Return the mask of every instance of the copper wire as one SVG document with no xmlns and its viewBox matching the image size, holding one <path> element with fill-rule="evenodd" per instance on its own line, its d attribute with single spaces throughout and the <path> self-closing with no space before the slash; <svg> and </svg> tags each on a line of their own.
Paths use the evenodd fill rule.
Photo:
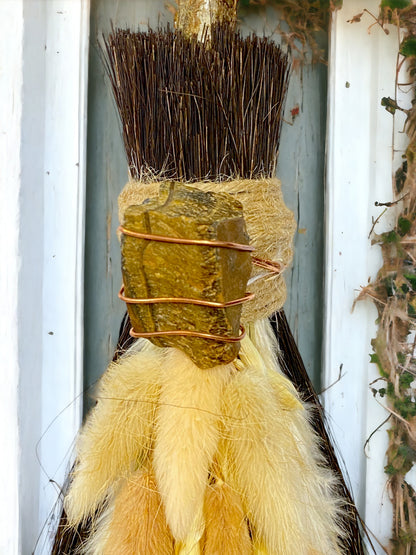
<svg viewBox="0 0 416 555">
<path fill-rule="evenodd" d="M 142 239 L 177 244 L 206 246 L 218 248 L 228 248 L 241 251 L 252 252 L 256 249 L 249 245 L 223 241 L 216 241 L 180 238 L 177 238 L 131 231 L 120 225 L 117 230 L 125 235 Z M 252 256 L 253 264 L 276 274 L 280 274 L 284 268 L 279 262 L 267 260 Z M 242 302 L 251 299 L 244 299 Z M 218 305 L 210 305 L 214 307 Z"/>
<path fill-rule="evenodd" d="M 238 251 L 253 252 L 255 247 L 238 243 L 234 243 L 227 241 L 211 241 L 199 239 L 186 239 L 179 237 L 168 237 L 164 235 L 154 235 L 150 233 L 141 233 L 127 229 L 120 225 L 118 230 L 125 235 L 151 241 L 158 241 L 164 243 L 171 243 L 233 249 Z M 238 305 L 247 302 L 254 298 L 254 293 L 246 293 L 244 297 L 223 303 L 198 299 L 193 299 L 185 297 L 159 297 L 143 299 L 136 299 L 124 296 L 124 285 L 122 285 L 118 295 L 121 300 L 128 304 L 146 304 L 169 303 L 192 304 L 217 308 L 225 308 Z M 183 336 L 190 337 L 197 337 L 230 343 L 236 343 L 242 340 L 246 334 L 244 327 L 240 326 L 241 334 L 237 337 L 233 337 L 227 336 L 188 330 L 175 330 L 144 332 L 136 332 L 132 327 L 129 334 L 133 337 L 142 337 L 146 338 L 155 337 Z M 274 262 L 253 257 L 253 263 L 257 266 L 271 271 L 276 274 L 281 272 L 281 266 L 278 262 Z"/>
<path fill-rule="evenodd" d="M 122 285 L 118 295 L 119 298 L 127 304 L 151 304 L 168 303 L 191 304 L 216 308 L 227 308 L 241 304 L 251 300 L 255 297 L 254 293 L 247 292 L 244 297 L 232 300 L 224 303 L 200 299 L 196 299 L 180 297 L 171 297 L 149 298 L 136 298 L 126 297 L 124 294 L 124 285 Z"/>
<path fill-rule="evenodd" d="M 221 342 L 228 342 L 233 343 L 241 341 L 245 337 L 246 333 L 245 329 L 241 324 L 240 329 L 241 333 L 238 337 L 228 336 L 224 336 L 207 333 L 200 332 L 189 330 L 170 330 L 166 331 L 144 332 L 136 332 L 132 327 L 130 330 L 130 336 L 137 338 L 143 337 L 144 338 L 171 336 L 186 336 L 195 337 L 213 340 Z"/>
<path fill-rule="evenodd" d="M 269 271 L 274 274 L 281 274 L 283 271 L 285 267 L 280 263 L 276 261 L 272 261 L 263 259 L 256 257 L 253 256 L 252 259 L 254 265 L 260 267 Z"/>
<path fill-rule="evenodd" d="M 218 248 L 227 248 L 240 251 L 253 252 L 255 248 L 253 246 L 225 241 L 216 241 L 193 239 L 179 238 L 136 232 L 127 229 L 120 225 L 117 230 L 125 235 L 137 238 L 161 242 L 180 244 L 206 246 Z"/>
</svg>

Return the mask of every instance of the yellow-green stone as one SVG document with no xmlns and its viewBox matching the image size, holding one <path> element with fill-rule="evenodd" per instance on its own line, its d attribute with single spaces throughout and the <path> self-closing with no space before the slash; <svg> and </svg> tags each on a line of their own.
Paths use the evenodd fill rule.
<svg viewBox="0 0 416 555">
<path fill-rule="evenodd" d="M 123 235 L 122 242 L 122 270 L 126 297 L 138 298 L 180 297 L 213 301 L 223 303 L 244 296 L 251 269 L 251 258 L 249 253 L 227 248 L 166 243 Z M 147 201 L 141 205 L 130 206 L 125 213 L 124 227 L 131 231 L 178 238 L 210 240 L 249 244 L 241 204 L 227 193 L 209 193 L 176 183 L 164 183 L 160 189 L 159 198 Z M 137 332 L 148 332 L 174 330 L 188 330 L 224 336 L 239 336 L 241 305 L 227 308 L 218 308 L 176 303 L 158 303 L 141 305 L 127 304 L 133 328 Z M 223 342 L 200 338 L 181 336 L 151 337 L 152 342 L 159 346 L 170 346 L 180 348 L 202 369 L 230 362 L 237 356 L 240 344 Z"/>
</svg>

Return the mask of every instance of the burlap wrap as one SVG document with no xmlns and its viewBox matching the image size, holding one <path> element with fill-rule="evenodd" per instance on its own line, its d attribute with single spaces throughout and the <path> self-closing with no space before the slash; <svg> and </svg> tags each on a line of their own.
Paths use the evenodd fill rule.
<svg viewBox="0 0 416 555">
<path fill-rule="evenodd" d="M 291 263 L 293 255 L 293 238 L 296 227 L 294 216 L 284 203 L 280 181 L 276 179 L 262 179 L 260 180 L 238 180 L 219 182 L 204 182 L 190 183 L 191 186 L 205 191 L 226 192 L 237 198 L 243 205 L 244 215 L 251 244 L 255 247 L 254 256 L 262 259 L 279 262 L 285 268 Z M 286 285 L 282 275 L 271 274 L 260 268 L 254 266 L 248 289 L 256 295 L 255 299 L 244 305 L 241 319 L 243 323 L 250 323 L 270 315 L 282 307 L 286 299 Z M 124 212 L 128 206 L 143 203 L 146 199 L 158 196 L 160 182 L 149 183 L 138 181 L 129 181 L 119 195 L 119 215 L 120 223 L 124 222 Z"/>
</svg>

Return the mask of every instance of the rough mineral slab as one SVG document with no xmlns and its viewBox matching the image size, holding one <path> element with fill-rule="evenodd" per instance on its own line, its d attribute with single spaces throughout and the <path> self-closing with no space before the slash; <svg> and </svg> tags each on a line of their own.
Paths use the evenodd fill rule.
<svg viewBox="0 0 416 555">
<path fill-rule="evenodd" d="M 251 269 L 251 258 L 250 253 L 227 248 L 166 243 L 122 235 L 122 269 L 126 297 L 138 298 L 183 297 L 224 303 L 244 296 Z M 240 203 L 228 194 L 205 192 L 176 183 L 165 183 L 160 188 L 159 197 L 128 208 L 125 213 L 124 228 L 135 232 L 179 238 L 229 242 L 249 244 Z M 146 332 L 176 330 L 188 330 L 225 336 L 239 336 L 241 305 L 225 308 L 215 308 L 190 304 L 168 303 L 139 305 L 128 304 L 128 310 L 135 332 Z M 152 337 L 151 342 L 159 346 L 172 346 L 182 349 L 201 369 L 230 362 L 237 356 L 240 344 L 183 336 Z"/>
</svg>

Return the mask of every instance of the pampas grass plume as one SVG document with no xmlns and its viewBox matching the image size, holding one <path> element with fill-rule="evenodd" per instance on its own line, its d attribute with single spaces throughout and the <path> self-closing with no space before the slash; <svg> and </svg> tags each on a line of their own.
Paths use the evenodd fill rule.
<svg viewBox="0 0 416 555">
<path fill-rule="evenodd" d="M 269 553 L 264 546 L 264 545 L 261 544 L 256 542 L 255 546 L 254 544 L 253 555 L 270 555 Z"/>
<path fill-rule="evenodd" d="M 70 526 L 75 525 L 94 513 L 120 479 L 127 476 L 144 463 L 152 446 L 153 429 L 156 407 L 159 395 L 159 375 L 164 356 L 164 350 L 153 346 L 138 353 L 123 357 L 119 362 L 111 364 L 100 383 L 97 405 L 93 408 L 79 436 L 76 448 L 77 457 L 70 488 L 64 504 Z"/>
<path fill-rule="evenodd" d="M 219 462 L 226 481 L 242 495 L 243 504 L 252 528 L 255 541 L 262 545 L 270 554 L 289 555 L 295 554 L 308 555 L 313 548 L 328 555 L 340 552 L 337 543 L 341 531 L 337 525 L 338 507 L 332 491 L 333 482 L 332 475 L 322 466 L 316 439 L 309 425 L 306 410 L 300 405 L 299 409 L 288 410 L 287 403 L 280 402 L 271 386 L 268 369 L 249 337 L 242 341 L 240 371 L 227 385 L 224 394 L 224 434 L 218 454 Z"/>
<path fill-rule="evenodd" d="M 229 486 L 221 480 L 218 481 L 207 489 L 205 500 L 205 527 L 203 553 L 205 555 L 252 555 L 253 551 L 253 547 L 243 509 L 240 496 Z"/>
<path fill-rule="evenodd" d="M 234 369 L 233 363 L 202 370 L 195 365 L 185 354 L 176 349 L 169 349 L 161 380 L 160 404 L 157 419 L 157 427 L 154 456 L 155 475 L 164 506 L 168 523 L 176 540 L 184 543 L 196 519 L 202 521 L 205 490 L 207 485 L 209 468 L 218 446 L 222 393 L 225 385 Z"/>
<path fill-rule="evenodd" d="M 174 541 L 166 521 L 161 501 L 154 478 L 150 472 L 146 471 L 137 473 L 128 479 L 115 499 L 111 523 L 108 528 L 108 536 L 102 551 L 102 555 L 172 555 L 174 547 Z"/>
<path fill-rule="evenodd" d="M 201 555 L 200 542 L 201 537 L 203 532 L 203 521 L 197 520 L 199 521 L 195 521 L 192 531 L 190 532 L 185 540 L 181 542 L 177 542 L 175 546 L 175 555 Z"/>
</svg>

